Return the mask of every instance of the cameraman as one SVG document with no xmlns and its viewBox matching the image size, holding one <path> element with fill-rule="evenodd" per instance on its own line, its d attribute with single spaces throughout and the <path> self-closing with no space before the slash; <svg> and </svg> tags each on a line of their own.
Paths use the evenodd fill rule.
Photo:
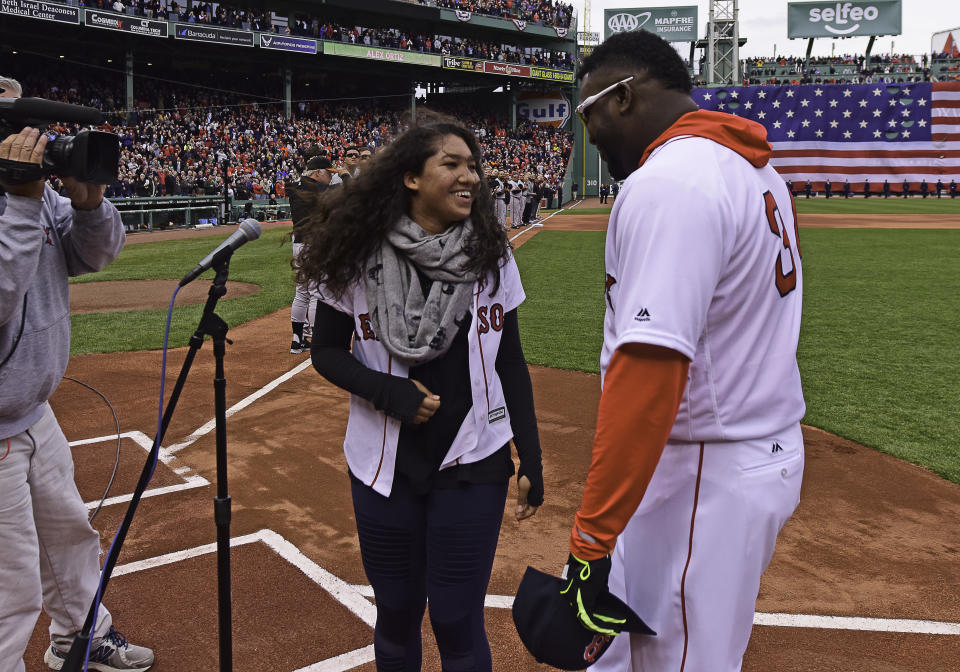
<svg viewBox="0 0 960 672">
<path fill-rule="evenodd" d="M 99 582 L 99 534 L 88 524 L 87 511 L 74 483 L 72 454 L 48 401 L 63 376 L 69 359 L 70 335 L 68 277 L 100 270 L 117 257 L 126 239 L 118 211 L 103 197 L 105 186 L 78 182 L 70 177 L 62 179 L 69 199 L 58 195 L 42 178 L 19 186 L 0 182 L 0 513 L 0 584 L 4 593 L 0 605 L 0 672 L 22 672 L 25 668 L 22 658 L 42 606 L 51 618 L 50 644 L 43 659 L 52 670 L 62 668 L 74 635 L 81 629 Z M 113 627 L 110 612 L 101 607 L 90 647 L 90 661 L 104 671 L 147 670 L 154 662 L 153 651 L 129 644 Z M 40 164 L 49 138 L 29 126 L 0 142 L 0 159 Z M 17 81 L 0 77 L 0 97 L 17 98 L 22 92 Z"/>
</svg>

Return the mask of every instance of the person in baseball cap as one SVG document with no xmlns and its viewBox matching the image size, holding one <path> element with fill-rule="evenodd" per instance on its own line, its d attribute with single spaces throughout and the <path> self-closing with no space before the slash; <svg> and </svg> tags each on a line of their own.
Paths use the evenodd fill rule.
<svg viewBox="0 0 960 672">
<path fill-rule="evenodd" d="M 521 640 L 529 651 L 538 661 L 563 670 L 582 670 L 596 662 L 608 648 L 616 635 L 623 631 L 651 636 L 656 634 L 622 601 L 607 590 L 601 591 L 594 601 L 593 619 L 604 623 L 603 632 L 587 628 L 569 606 L 570 594 L 576 595 L 579 579 L 566 578 L 570 573 L 570 566 L 566 565 L 563 577 L 554 577 L 528 566 L 518 590 L 512 609 L 514 622 Z"/>
</svg>

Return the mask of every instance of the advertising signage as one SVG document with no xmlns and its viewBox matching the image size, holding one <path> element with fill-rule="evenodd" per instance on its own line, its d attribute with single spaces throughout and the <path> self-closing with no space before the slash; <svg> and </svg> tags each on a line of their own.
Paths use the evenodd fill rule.
<svg viewBox="0 0 960 672">
<path fill-rule="evenodd" d="M 318 42 L 314 39 L 275 35 L 267 33 L 260 33 L 260 48 L 279 50 L 309 54 L 316 54 Z"/>
<path fill-rule="evenodd" d="M 204 25 L 178 23 L 175 27 L 175 35 L 176 39 L 236 46 L 254 47 L 254 33 L 247 31 L 239 31 Z"/>
<path fill-rule="evenodd" d="M 74 24 L 79 24 L 80 20 L 79 9 L 75 7 L 32 0 L 0 0 L 0 13 L 22 16 L 30 18 Z"/>
<path fill-rule="evenodd" d="M 432 54 L 361 45 L 357 45 L 325 40 L 323 44 L 323 53 L 325 54 L 404 64 L 436 66 L 441 66 L 441 56 Z"/>
<path fill-rule="evenodd" d="M 483 61 L 475 59 L 444 56 L 442 67 L 446 69 L 475 72 L 484 72 Z"/>
<path fill-rule="evenodd" d="M 788 38 L 843 37 L 873 35 L 900 35 L 902 28 L 902 0 L 863 0 L 848 2 L 806 2 L 788 3 Z"/>
<path fill-rule="evenodd" d="M 141 18 L 86 9 L 85 14 L 85 26 L 113 30 L 145 36 L 164 38 L 168 37 L 168 22 L 150 20 Z"/>
<path fill-rule="evenodd" d="M 677 6 L 671 7 L 604 9 L 604 40 L 616 33 L 643 30 L 653 33 L 668 41 L 692 42 L 697 40 L 698 22 L 698 6 Z"/>
<path fill-rule="evenodd" d="M 530 66 L 530 78 L 565 83 L 573 83 L 575 72 L 568 70 L 563 70 L 548 68 L 537 66 Z"/>
</svg>

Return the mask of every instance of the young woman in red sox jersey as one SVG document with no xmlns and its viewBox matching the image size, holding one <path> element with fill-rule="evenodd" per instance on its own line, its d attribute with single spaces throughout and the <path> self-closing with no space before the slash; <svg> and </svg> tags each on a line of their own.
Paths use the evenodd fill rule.
<svg viewBox="0 0 960 672">
<path fill-rule="evenodd" d="M 444 669 L 488 671 L 493 667 L 484 625 L 484 603 L 513 465 L 509 443 L 512 438 L 520 454 L 516 519 L 530 518 L 543 502 L 543 480 L 531 382 L 520 344 L 516 309 L 525 297 L 503 227 L 496 221 L 489 187 L 480 172 L 481 149 L 472 133 L 456 123 L 435 120 L 414 126 L 379 153 L 354 180 L 318 199 L 315 220 L 307 225 L 300 277 L 318 283 L 323 303 L 318 307 L 311 353 L 315 368 L 331 382 L 351 392 L 349 419 L 344 443 L 364 568 L 378 603 L 374 642 L 377 670 L 419 670 L 421 665 L 421 624 L 428 597 L 430 616 Z"/>
<path fill-rule="evenodd" d="M 691 98 L 688 70 L 670 44 L 645 31 L 613 35 L 583 62 L 579 113 L 614 179 L 627 179 L 611 213 L 606 242 L 606 310 L 601 358 L 602 391 L 590 470 L 570 538 L 570 555 L 563 592 L 585 627 L 613 635 L 618 628 L 595 611 L 595 596 L 609 588 L 624 599 L 658 635 L 618 637 L 593 669 L 646 672 L 736 672 L 749 640 L 760 579 L 771 558 L 778 533 L 799 502 L 804 456 L 799 422 L 805 411 L 796 356 L 802 305 L 802 271 L 796 219 L 785 183 L 768 163 L 771 151 L 762 126 L 735 116 L 698 110 Z"/>
</svg>

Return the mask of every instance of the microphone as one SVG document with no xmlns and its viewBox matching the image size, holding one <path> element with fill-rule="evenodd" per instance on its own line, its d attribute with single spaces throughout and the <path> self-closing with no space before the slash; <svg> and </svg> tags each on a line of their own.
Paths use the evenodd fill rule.
<svg viewBox="0 0 960 672">
<path fill-rule="evenodd" d="M 254 219 L 250 218 L 242 221 L 236 231 L 203 259 L 178 283 L 181 288 L 192 281 L 205 271 L 227 259 L 242 245 L 249 241 L 257 239 L 261 233 L 260 224 Z"/>
<path fill-rule="evenodd" d="M 0 99 L 0 112 L 2 116 L 13 122 L 18 122 L 26 126 L 44 126 L 53 121 L 82 124 L 101 124 L 104 120 L 104 116 L 100 111 L 94 108 L 48 100 L 41 98 L 18 98 L 16 99 Z"/>
</svg>

